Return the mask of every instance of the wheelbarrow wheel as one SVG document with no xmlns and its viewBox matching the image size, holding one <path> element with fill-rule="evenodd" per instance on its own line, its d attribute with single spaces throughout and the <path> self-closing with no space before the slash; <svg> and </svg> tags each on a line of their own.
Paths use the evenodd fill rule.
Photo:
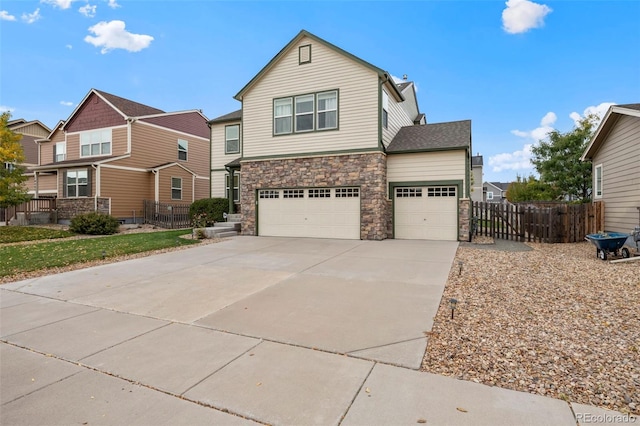
<svg viewBox="0 0 640 426">
<path fill-rule="evenodd" d="M 625 258 L 629 258 L 630 256 L 630 252 L 628 248 L 624 247 L 621 251 L 622 253 L 622 257 Z"/>
<path fill-rule="evenodd" d="M 605 250 L 599 250 L 599 256 L 602 261 L 607 260 L 607 254 Z"/>
</svg>

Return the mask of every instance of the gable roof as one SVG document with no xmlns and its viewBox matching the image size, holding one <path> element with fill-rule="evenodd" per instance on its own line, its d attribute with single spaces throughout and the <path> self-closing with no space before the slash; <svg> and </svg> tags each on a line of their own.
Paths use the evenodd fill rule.
<svg viewBox="0 0 640 426">
<path fill-rule="evenodd" d="M 511 183 L 493 182 L 486 182 L 483 184 L 490 185 L 501 191 L 507 191 L 508 187 L 510 184 Z"/>
<path fill-rule="evenodd" d="M 99 90 L 93 89 L 92 90 L 115 108 L 121 112 L 127 117 L 137 117 L 156 114 L 161 114 L 165 112 L 162 110 L 136 102 Z"/>
<path fill-rule="evenodd" d="M 212 124 L 233 121 L 237 121 L 242 119 L 242 109 L 240 109 L 230 113 L 220 116 L 209 121 L 210 124 Z"/>
<path fill-rule="evenodd" d="M 166 113 L 148 116 L 138 117 L 140 121 L 152 124 L 177 131 L 201 137 L 208 140 L 210 135 L 209 133 L 208 120 L 199 110 L 190 110 L 170 113 Z"/>
<path fill-rule="evenodd" d="M 390 153 L 412 152 L 442 150 L 470 148 L 471 142 L 471 120 L 463 120 L 459 121 L 410 126 L 402 127 L 389 145 L 386 151 Z"/>
<path fill-rule="evenodd" d="M 280 52 L 273 57 L 270 62 L 257 73 L 234 97 L 236 100 L 241 101 L 245 93 L 250 89 L 269 71 L 278 63 L 281 58 L 287 54 L 289 50 L 303 38 L 306 37 L 311 39 L 316 42 L 320 43 L 332 50 L 370 69 L 376 73 L 387 82 L 389 82 L 389 86 L 394 91 L 394 95 L 400 100 L 404 100 L 403 96 L 396 85 L 393 81 L 391 74 L 336 46 L 305 30 L 301 30 Z"/>
<path fill-rule="evenodd" d="M 471 162 L 472 166 L 483 166 L 483 157 L 482 155 L 478 155 L 476 156 L 472 156 L 471 158 Z"/>
<path fill-rule="evenodd" d="M 603 144 L 612 128 L 621 116 L 626 115 L 640 118 L 640 103 L 636 103 L 632 104 L 612 105 L 608 110 L 591 140 L 585 151 L 581 157 L 581 161 L 591 160 Z"/>
</svg>

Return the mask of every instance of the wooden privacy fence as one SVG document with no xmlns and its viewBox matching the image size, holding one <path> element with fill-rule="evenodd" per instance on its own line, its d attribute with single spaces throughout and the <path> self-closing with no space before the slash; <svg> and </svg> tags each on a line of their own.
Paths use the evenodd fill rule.
<svg viewBox="0 0 640 426">
<path fill-rule="evenodd" d="M 35 224 L 56 223 L 56 198 L 34 198 L 29 201 L 18 205 L 5 208 L 0 208 L 0 222 L 8 222 L 12 219 L 24 219 L 22 224 Z"/>
<path fill-rule="evenodd" d="M 472 207 L 473 225 L 473 232 L 477 235 L 489 236 L 500 239 L 533 242 L 556 243 L 566 243 L 583 241 L 587 234 L 599 232 L 604 229 L 604 203 L 600 202 L 592 204 L 538 203 L 515 204 L 474 202 Z"/>
<path fill-rule="evenodd" d="M 189 213 L 190 204 L 184 204 L 162 203 L 148 200 L 144 200 L 143 214 L 145 223 L 152 224 L 163 228 L 172 229 L 179 229 L 191 227 L 191 223 Z"/>
</svg>

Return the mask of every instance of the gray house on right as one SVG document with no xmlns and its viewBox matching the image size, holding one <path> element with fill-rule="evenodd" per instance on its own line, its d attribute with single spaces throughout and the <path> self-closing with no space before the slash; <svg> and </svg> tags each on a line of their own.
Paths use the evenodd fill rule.
<svg viewBox="0 0 640 426">
<path fill-rule="evenodd" d="M 584 161 L 591 161 L 593 169 L 593 202 L 604 202 L 605 216 L 605 231 L 630 233 L 636 226 L 640 226 L 640 103 L 635 104 L 615 105 L 610 107 L 604 117 L 581 158 Z"/>
</svg>

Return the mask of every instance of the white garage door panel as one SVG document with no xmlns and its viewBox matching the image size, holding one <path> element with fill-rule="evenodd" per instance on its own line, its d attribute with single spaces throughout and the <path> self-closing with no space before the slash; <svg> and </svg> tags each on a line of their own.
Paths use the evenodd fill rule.
<svg viewBox="0 0 640 426">
<path fill-rule="evenodd" d="M 395 188 L 395 198 L 394 202 L 395 214 L 395 238 L 402 239 L 457 240 L 457 204 L 456 187 L 416 187 L 406 188 Z"/>
<path fill-rule="evenodd" d="M 258 234 L 264 236 L 309 237 L 323 238 L 360 239 L 360 201 L 358 188 L 344 188 L 320 189 L 296 189 L 258 190 Z"/>
</svg>

